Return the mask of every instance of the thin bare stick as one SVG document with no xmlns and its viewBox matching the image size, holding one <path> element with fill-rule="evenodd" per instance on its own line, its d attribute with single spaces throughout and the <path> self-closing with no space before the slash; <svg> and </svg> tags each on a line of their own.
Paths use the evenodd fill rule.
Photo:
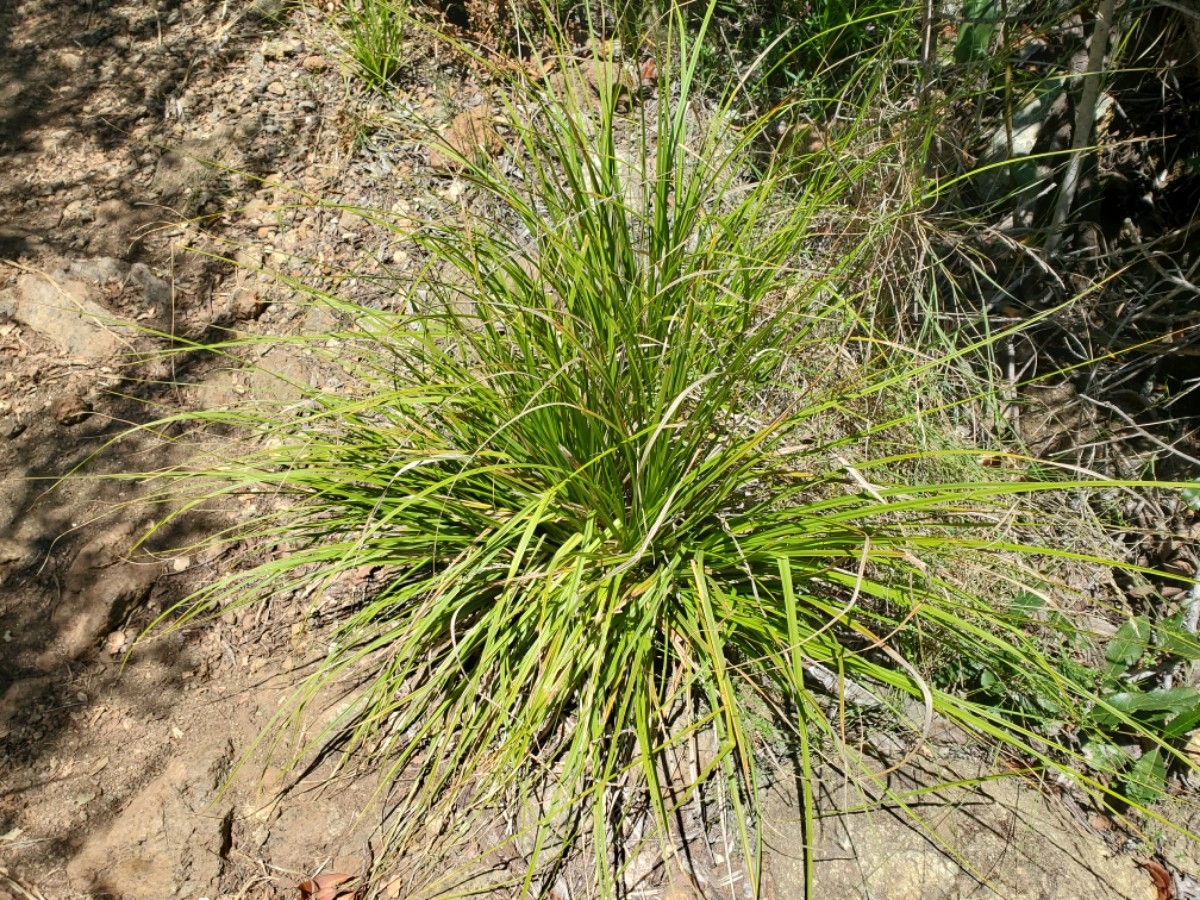
<svg viewBox="0 0 1200 900">
<path fill-rule="evenodd" d="M 854 707 L 862 709 L 872 709 L 881 707 L 884 703 L 879 697 L 847 676 L 841 676 L 818 662 L 807 660 L 803 663 L 804 674 L 815 683 L 828 696 L 842 700 Z"/>
<path fill-rule="evenodd" d="M 1045 248 L 1048 253 L 1054 253 L 1062 239 L 1063 228 L 1075 199 L 1084 151 L 1090 144 L 1101 87 L 1104 65 L 1114 13 L 1115 0 L 1101 0 L 1092 34 L 1086 73 L 1084 77 L 1082 93 L 1077 105 L 1071 153 L 1057 199 Z"/>
<path fill-rule="evenodd" d="M 1142 427 L 1131 417 L 1116 405 L 1112 403 L 1095 399 L 1085 394 L 1078 394 L 1081 399 L 1112 412 L 1122 419 L 1142 437 L 1171 454 L 1200 468 L 1200 460 L 1181 451 L 1161 440 Z"/>
<path fill-rule="evenodd" d="M 925 0 L 922 10 L 922 38 L 920 78 L 919 105 L 922 110 L 926 109 L 929 90 L 931 83 L 936 44 L 934 37 L 934 5 L 933 0 Z"/>
<path fill-rule="evenodd" d="M 1193 19 L 1200 20 L 1200 8 L 1191 7 L 1177 0 L 1152 0 L 1159 5 L 1165 6 L 1182 14 Z"/>
</svg>

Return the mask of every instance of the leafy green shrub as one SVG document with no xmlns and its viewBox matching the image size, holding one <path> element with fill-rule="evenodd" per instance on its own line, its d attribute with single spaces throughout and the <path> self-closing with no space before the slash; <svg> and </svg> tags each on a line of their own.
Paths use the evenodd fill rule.
<svg viewBox="0 0 1200 900">
<path fill-rule="evenodd" d="M 1185 622 L 1185 610 L 1164 617 L 1156 626 L 1143 616 L 1130 618 L 1100 647 L 1094 637 L 1077 629 L 1069 619 L 1032 594 L 1020 594 L 1009 605 L 1014 617 L 1025 618 L 1032 627 L 1047 626 L 1060 647 L 1049 654 L 1057 671 L 1088 691 L 1075 697 L 1045 693 L 1025 677 L 1025 672 L 993 670 L 976 659 L 958 659 L 940 674 L 959 682 L 974 700 L 1002 710 L 1008 717 L 1039 733 L 1065 739 L 1064 726 L 1080 727 L 1073 740 L 1088 765 L 1099 777 L 1120 783 L 1114 797 L 1121 803 L 1151 804 L 1165 793 L 1169 766 L 1189 764 L 1179 751 L 1200 724 L 1200 691 L 1190 685 L 1163 686 L 1161 676 L 1200 660 L 1200 644 Z"/>
<path fill-rule="evenodd" d="M 1109 734 L 1095 737 L 1089 749 L 1099 768 L 1111 759 L 1117 772 L 1125 769 L 1123 762 L 1130 757 L 1112 741 L 1119 735 L 1135 741 L 1141 733 L 1150 732 L 1159 737 L 1163 745 L 1150 745 L 1124 772 L 1124 794 L 1134 803 L 1147 804 L 1159 798 L 1166 789 L 1167 768 L 1192 731 L 1200 727 L 1200 690 L 1187 685 L 1168 687 L 1153 685 L 1144 688 L 1143 675 L 1155 675 L 1154 666 L 1176 666 L 1200 660 L 1200 647 L 1194 634 L 1181 627 L 1184 613 L 1177 613 L 1155 626 L 1143 617 L 1128 620 L 1116 632 L 1105 648 L 1104 657 L 1106 665 L 1101 677 L 1101 701 L 1094 713 L 1096 723 Z M 1137 724 L 1131 730 L 1126 723 L 1130 720 Z"/>
<path fill-rule="evenodd" d="M 969 659 L 982 670 L 1019 674 L 1028 691 L 1065 711 L 1093 706 L 1091 684 L 1064 674 L 1030 634 L 1030 621 L 978 586 L 1046 584 L 1019 561 L 1032 554 L 1081 557 L 1016 539 L 1026 496 L 1046 487 L 969 465 L 972 453 L 917 439 L 937 416 L 893 405 L 893 393 L 919 392 L 947 362 L 894 350 L 884 371 L 873 365 L 852 287 L 895 222 L 881 216 L 847 231 L 832 259 L 819 246 L 833 216 L 851 216 L 850 196 L 871 165 L 835 148 L 796 179 L 786 166 L 747 180 L 750 131 L 731 132 L 727 111 L 693 103 L 700 49 L 679 16 L 672 33 L 682 51 L 660 67 L 663 102 L 622 119 L 614 86 L 566 78 L 558 96 L 536 84 L 508 109 L 510 145 L 503 160 L 460 160 L 481 201 L 415 234 L 432 261 L 397 313 L 328 300 L 353 325 L 307 346 L 329 351 L 351 380 L 335 392 L 300 385 L 303 412 L 263 408 L 201 414 L 206 421 L 244 427 L 262 443 L 208 470 L 163 473 L 214 485 L 203 497 L 260 497 L 262 514 L 226 538 L 283 548 L 262 564 L 234 572 L 182 602 L 174 624 L 283 596 L 306 595 L 363 566 L 381 573 L 381 589 L 343 611 L 335 638 L 298 695 L 297 713 L 336 682 L 362 685 L 314 741 L 373 753 L 400 790 L 406 814 L 392 839 L 401 846 L 427 822 L 448 823 L 490 806 L 533 809 L 531 871 L 589 837 L 602 892 L 616 891 L 611 837 L 644 803 L 665 842 L 675 807 L 714 779 L 724 785 L 740 829 L 741 855 L 757 887 L 758 722 L 767 708 L 796 743 L 806 786 L 805 821 L 813 829 L 812 773 L 818 745 L 827 741 L 871 779 L 872 765 L 843 745 L 837 703 L 821 697 L 812 673 L 832 671 L 834 688 L 918 707 L 926 725 L 938 714 L 1103 790 L 1071 766 L 1079 752 L 1040 734 L 1006 708 L 931 681 L 926 656 Z M 670 753 L 700 729 L 713 733 L 715 752 L 693 779 L 671 773 Z"/>
</svg>

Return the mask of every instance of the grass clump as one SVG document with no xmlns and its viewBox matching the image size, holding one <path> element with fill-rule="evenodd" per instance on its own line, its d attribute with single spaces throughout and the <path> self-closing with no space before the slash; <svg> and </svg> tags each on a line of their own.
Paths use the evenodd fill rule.
<svg viewBox="0 0 1200 900">
<path fill-rule="evenodd" d="M 406 0 L 351 0 L 346 5 L 341 29 L 350 56 L 356 66 L 358 76 L 371 88 L 384 89 L 404 64 L 403 49 L 408 20 L 408 5 Z"/>
<path fill-rule="evenodd" d="M 890 411 L 889 392 L 926 383 L 943 365 L 889 349 L 889 370 L 874 369 L 852 290 L 892 223 L 882 218 L 845 237 L 831 261 L 811 235 L 826 232 L 863 172 L 834 152 L 796 179 L 786 167 L 747 179 L 750 130 L 736 132 L 693 91 L 701 49 L 676 16 L 679 68 L 660 67 L 660 102 L 621 118 L 617 88 L 566 77 L 559 95 L 536 83 L 508 107 L 510 144 L 503 160 L 461 160 L 483 208 L 417 232 L 432 262 L 397 314 L 334 304 L 354 320 L 337 351 L 353 380 L 339 393 L 306 388 L 306 416 L 271 410 L 208 413 L 206 418 L 269 433 L 270 442 L 203 475 L 218 482 L 209 496 L 251 494 L 287 502 L 235 536 L 289 549 L 257 567 L 234 573 L 184 601 L 182 620 L 302 592 L 363 566 L 382 572 L 382 588 L 345 612 L 327 654 L 300 693 L 301 703 L 342 678 L 363 679 L 350 704 L 320 738 L 378 754 L 391 778 L 401 780 L 405 815 L 393 840 L 402 843 L 429 821 L 446 822 L 491 805 L 535 807 L 529 878 L 583 840 L 591 844 L 601 893 L 618 891 L 620 864 L 610 841 L 635 814 L 648 814 L 658 840 L 669 844 L 674 810 L 708 782 L 723 784 L 739 825 L 740 858 L 757 889 L 758 721 L 766 708 L 796 742 L 809 835 L 814 829 L 812 774 L 821 747 L 837 747 L 864 779 L 873 767 L 846 747 L 838 704 L 820 691 L 860 691 L 902 709 L 915 707 L 915 729 L 937 714 L 1000 741 L 1037 764 L 1068 767 L 1083 759 L 1078 743 L 1047 741 L 1017 715 L 926 677 L 927 660 L 962 657 L 1067 715 L 1097 706 L 1132 728 L 1137 720 L 1055 666 L 1000 593 L 1053 593 L 1021 557 L 1057 551 L 1021 542 L 1022 497 L 1044 488 L 1015 478 L 984 479 L 966 451 L 909 445 L 881 451 L 900 429 L 918 433 L 917 412 Z M 697 730 L 711 731 L 715 752 L 693 777 L 679 777 L 670 754 Z"/>
</svg>

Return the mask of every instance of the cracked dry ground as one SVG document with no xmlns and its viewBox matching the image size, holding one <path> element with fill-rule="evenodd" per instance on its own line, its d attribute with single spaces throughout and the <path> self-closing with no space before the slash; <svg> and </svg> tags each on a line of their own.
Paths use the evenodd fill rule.
<svg viewBox="0 0 1200 900">
<path fill-rule="evenodd" d="M 193 357 L 130 359 L 130 353 L 230 331 L 270 334 L 325 330 L 327 314 L 288 303 L 289 289 L 255 270 L 274 268 L 363 303 L 390 302 L 368 277 L 386 271 L 403 276 L 410 259 L 396 237 L 344 208 L 291 207 L 284 183 L 334 203 L 405 211 L 431 192 L 454 201 L 463 186 L 428 176 L 430 152 L 379 129 L 365 147 L 346 141 L 348 96 L 320 11 L 284 8 L 267 0 L 0 0 L 0 898 L 298 898 L 298 883 L 318 872 L 358 872 L 370 859 L 381 813 L 360 817 L 377 785 L 368 777 L 330 780 L 322 767 L 292 776 L 253 764 L 221 790 L 319 642 L 319 606 L 364 585 L 329 585 L 324 598 L 297 597 L 144 643 L 124 658 L 139 630 L 172 601 L 221 574 L 228 560 L 212 551 L 169 552 L 203 538 L 219 521 L 198 517 L 130 552 L 152 519 L 133 481 L 85 479 L 54 481 L 86 461 L 90 475 L 143 471 L 175 461 L 172 449 L 143 436 L 109 447 L 108 439 L 168 404 L 253 402 L 264 380 Z M 1043 802 L 1036 788 L 1008 782 L 930 794 L 923 814 L 960 855 L 956 858 L 893 812 L 832 816 L 819 837 L 819 897 L 1156 897 L 1150 877 L 1086 826 Z M 768 802 L 766 891 L 779 900 L 803 896 L 796 800 L 782 785 Z M 741 897 L 743 885 L 711 840 L 701 834 L 687 851 L 687 893 L 664 884 L 661 867 L 645 866 L 639 897 Z M 408 86 L 397 104 L 442 123 L 479 101 L 479 88 L 459 72 L 449 84 Z M 913 786 L 978 765 L 947 732 L 937 760 L 901 775 Z M 276 347 L 260 363 L 332 387 L 338 378 L 302 355 Z M 408 896 L 406 872 L 384 873 L 381 896 Z M 858 805 L 831 787 L 827 807 Z M 233 256 L 245 267 L 236 271 L 207 254 Z"/>
</svg>

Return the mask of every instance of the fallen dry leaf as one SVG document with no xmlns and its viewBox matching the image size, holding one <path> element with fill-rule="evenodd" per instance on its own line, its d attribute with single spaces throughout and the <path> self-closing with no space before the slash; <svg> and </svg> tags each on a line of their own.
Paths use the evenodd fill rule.
<svg viewBox="0 0 1200 900">
<path fill-rule="evenodd" d="M 1149 872 L 1158 892 L 1157 900 L 1175 900 L 1174 882 L 1168 870 L 1155 860 L 1149 859 L 1145 860 L 1139 860 L 1139 864 Z"/>
<path fill-rule="evenodd" d="M 360 891 L 356 888 L 348 889 L 342 886 L 356 879 L 355 875 L 344 873 L 326 873 L 302 882 L 298 886 L 300 893 L 300 900 L 351 900 L 360 896 Z"/>
</svg>

